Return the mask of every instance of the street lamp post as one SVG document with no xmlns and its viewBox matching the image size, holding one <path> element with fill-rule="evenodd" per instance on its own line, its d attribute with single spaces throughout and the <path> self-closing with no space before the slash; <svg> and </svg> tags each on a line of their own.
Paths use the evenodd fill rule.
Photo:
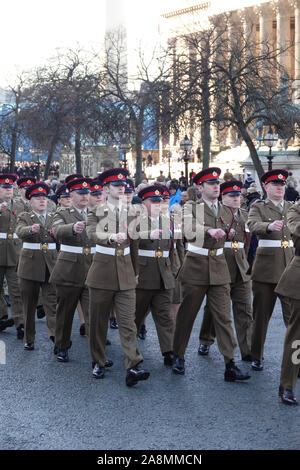
<svg viewBox="0 0 300 470">
<path fill-rule="evenodd" d="M 20 163 L 22 163 L 22 156 L 24 149 L 24 148 L 20 146 L 18 149 L 19 150 L 20 158 Z"/>
<path fill-rule="evenodd" d="M 167 143 L 166 147 L 165 147 L 168 153 L 167 155 L 168 161 L 168 178 L 171 179 L 171 158 L 170 145 L 168 144 Z"/>
<path fill-rule="evenodd" d="M 272 161 L 274 157 L 272 154 L 272 147 L 277 143 L 278 137 L 275 133 L 272 132 L 272 128 L 270 126 L 268 132 L 263 138 L 265 145 L 269 147 L 269 155 L 267 156 L 268 160 L 268 171 L 271 170 L 272 170 Z"/>
<path fill-rule="evenodd" d="M 119 150 L 123 153 L 124 156 L 123 161 L 123 165 L 126 170 L 127 168 L 127 162 L 126 155 L 129 151 L 130 149 L 130 145 L 125 143 L 123 143 L 119 146 Z"/>
<path fill-rule="evenodd" d="M 189 161 L 188 152 L 192 148 L 192 144 L 190 140 L 188 138 L 186 134 L 185 137 L 180 143 L 180 149 L 184 151 L 184 155 L 183 159 L 185 164 L 185 176 L 187 184 L 187 186 L 189 182 L 188 173 L 188 165 Z"/>
</svg>

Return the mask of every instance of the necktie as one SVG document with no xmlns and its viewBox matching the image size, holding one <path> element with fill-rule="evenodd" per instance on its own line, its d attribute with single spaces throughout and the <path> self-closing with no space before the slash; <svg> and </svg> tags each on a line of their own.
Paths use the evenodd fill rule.
<svg viewBox="0 0 300 470">
<path fill-rule="evenodd" d="M 82 210 L 81 213 L 82 216 L 85 221 L 87 220 L 87 216 L 86 211 Z"/>
<path fill-rule="evenodd" d="M 282 214 L 283 212 L 283 204 L 281 203 L 280 202 L 277 206 L 279 209 Z"/>
<path fill-rule="evenodd" d="M 216 204 L 212 204 L 211 207 L 211 208 L 217 218 L 218 212 Z"/>
<path fill-rule="evenodd" d="M 234 215 L 234 218 L 237 223 L 239 219 L 239 215 L 237 211 Z"/>
<path fill-rule="evenodd" d="M 46 220 L 45 221 L 45 216 L 44 215 L 40 215 L 39 218 L 43 226 L 45 226 Z"/>
</svg>

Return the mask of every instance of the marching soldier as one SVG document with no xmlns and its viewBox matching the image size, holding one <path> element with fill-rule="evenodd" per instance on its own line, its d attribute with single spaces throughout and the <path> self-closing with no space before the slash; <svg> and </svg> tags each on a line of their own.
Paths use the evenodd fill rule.
<svg viewBox="0 0 300 470">
<path fill-rule="evenodd" d="M 171 270 L 170 251 L 172 242 L 170 235 L 170 221 L 165 219 L 167 223 L 164 228 L 162 217 L 160 213 L 160 205 L 163 188 L 158 185 L 152 185 L 141 190 L 138 194 L 146 211 L 146 215 L 141 217 L 141 229 L 139 243 L 139 279 L 136 291 L 136 305 L 135 320 L 137 327 L 137 331 L 139 331 L 145 317 L 150 309 L 156 326 L 161 351 L 164 358 L 164 365 L 173 365 L 174 359 L 173 350 L 173 323 L 170 312 L 173 290 L 175 286 L 174 278 Z M 162 229 L 167 228 L 167 232 Z"/>
<path fill-rule="evenodd" d="M 90 178 L 74 178 L 66 184 L 71 196 L 71 206 L 67 208 L 55 213 L 53 221 L 53 233 L 58 243 L 60 243 L 60 249 L 57 260 L 49 281 L 55 285 L 57 296 L 56 321 L 55 344 L 58 350 L 57 359 L 60 362 L 69 362 L 68 350 L 71 346 L 71 333 L 74 314 L 79 300 L 80 301 L 84 316 L 87 333 L 89 322 L 88 307 L 89 301 L 88 290 L 85 284 L 87 273 L 90 267 L 95 248 L 88 238 L 85 229 L 88 207 L 90 182 Z"/>
<path fill-rule="evenodd" d="M 91 210 L 95 207 L 99 205 L 104 203 L 104 198 L 103 189 L 99 181 L 99 178 L 96 178 L 91 181 L 89 199 L 89 210 Z"/>
<path fill-rule="evenodd" d="M 231 322 L 230 293 L 230 276 L 224 253 L 224 244 L 226 240 L 231 239 L 234 233 L 230 228 L 232 221 L 232 214 L 230 209 L 217 203 L 220 191 L 219 182 L 219 177 L 221 170 L 217 168 L 208 168 L 195 175 L 194 182 L 199 185 L 202 196 L 202 201 L 188 201 L 184 206 L 184 234 L 188 242 L 186 255 L 179 276 L 183 286 L 183 299 L 177 315 L 173 350 L 177 358 L 172 371 L 177 374 L 184 374 L 185 370 L 184 362 L 184 355 L 196 316 L 206 295 L 213 318 L 219 349 L 224 358 L 226 366 L 224 377 L 226 381 L 246 380 L 251 377 L 247 374 L 242 372 L 234 363 L 234 350 L 236 345 Z"/>
<path fill-rule="evenodd" d="M 279 395 L 284 403 L 290 405 L 299 405 L 294 393 L 298 377 L 300 360 L 299 356 L 300 322 L 300 292 L 298 282 L 294 281 L 299 279 L 300 267 L 300 205 L 298 204 L 291 207 L 287 214 L 287 225 L 292 237 L 296 249 L 294 257 L 283 273 L 275 290 L 276 294 L 289 298 L 291 313 L 285 337 L 280 380 Z"/>
<path fill-rule="evenodd" d="M 235 233 L 231 241 L 226 241 L 224 245 L 224 253 L 231 277 L 230 290 L 235 327 L 240 350 L 243 361 L 251 362 L 251 339 L 252 317 L 251 294 L 250 276 L 247 273 L 249 267 L 246 254 L 245 249 L 249 241 L 249 230 L 246 225 L 248 213 L 240 208 L 240 196 L 243 183 L 239 181 L 232 180 L 221 184 L 220 189 L 223 205 L 231 209 L 233 217 L 231 227 Z M 200 334 L 200 340 L 199 355 L 208 355 L 210 345 L 213 344 L 215 337 L 215 331 L 212 317 L 210 312 L 209 305 L 205 305 L 203 319 Z"/>
<path fill-rule="evenodd" d="M 21 242 L 16 235 L 15 231 L 17 219 L 17 215 L 23 211 L 23 205 L 18 201 L 13 199 L 13 184 L 17 179 L 16 175 L 10 174 L 1 174 L 0 177 L 0 285 L 3 286 L 4 275 L 7 281 L 9 296 L 10 297 L 12 318 L 6 318 L 6 313 L 0 321 L 0 332 L 15 324 L 17 331 L 17 339 L 23 339 L 24 335 L 24 324 L 21 299 L 17 275 L 16 271 L 21 247 Z"/>
<path fill-rule="evenodd" d="M 49 278 L 55 264 L 57 256 L 56 244 L 52 234 L 52 228 L 53 214 L 47 214 L 47 202 L 50 189 L 48 185 L 42 182 L 36 184 L 30 185 L 26 191 L 26 197 L 31 207 L 31 212 L 24 212 L 19 215 L 17 223 L 16 232 L 18 236 L 23 242 L 18 269 L 18 274 L 20 282 L 20 288 L 23 307 L 25 327 L 25 350 L 34 350 L 35 330 L 35 313 L 38 302 L 40 288 L 42 295 L 42 303 L 45 311 L 49 337 L 54 343 L 55 329 L 56 299 L 55 289 L 49 282 Z"/>
<path fill-rule="evenodd" d="M 26 211 L 30 212 L 31 211 L 31 207 L 28 200 L 26 198 L 26 191 L 30 186 L 35 184 L 36 183 L 36 179 L 37 178 L 28 176 L 29 177 L 23 177 L 18 179 L 17 182 L 19 193 L 17 197 L 16 195 L 16 199 L 22 203 L 24 208 L 24 212 Z"/>
<path fill-rule="evenodd" d="M 65 209 L 70 207 L 71 203 L 70 193 L 68 189 L 67 188 L 66 184 L 62 184 L 56 191 L 55 195 L 56 195 L 57 202 L 58 204 L 56 208 L 56 211 L 60 211 L 61 209 Z"/>
<path fill-rule="evenodd" d="M 251 233 L 255 234 L 258 239 L 258 246 L 252 269 L 253 309 L 253 315 L 254 319 L 252 337 L 251 352 L 253 360 L 252 365 L 253 370 L 259 371 L 263 370 L 263 354 L 268 325 L 277 299 L 275 288 L 284 270 L 291 260 L 294 254 L 293 243 L 291 239 L 286 219 L 288 210 L 292 204 L 284 200 L 285 182 L 288 175 L 287 170 L 275 169 L 267 172 L 261 177 L 267 196 L 267 200 L 257 200 L 251 207 L 248 219 L 248 225 Z M 284 324 L 288 326 L 290 315 L 290 308 L 288 300 L 280 295 Z"/>
<path fill-rule="evenodd" d="M 90 296 L 90 347 L 93 364 L 93 377 L 99 379 L 104 377 L 106 364 L 105 349 L 109 315 L 112 307 L 114 305 L 117 317 L 122 348 L 125 354 L 126 380 L 126 385 L 130 387 L 134 385 L 139 381 L 148 379 L 150 372 L 139 368 L 139 364 L 144 360 L 137 348 L 137 331 L 135 323 L 135 293 L 137 269 L 137 245 L 135 241 L 131 240 L 129 232 L 136 229 L 136 216 L 129 216 L 126 208 L 120 204 L 124 198 L 125 181 L 128 174 L 127 170 L 118 168 L 105 171 L 101 175 L 102 184 L 107 187 L 107 203 L 92 210 L 88 215 L 87 232 L 91 242 L 96 243 L 96 252 L 87 279 Z"/>
</svg>

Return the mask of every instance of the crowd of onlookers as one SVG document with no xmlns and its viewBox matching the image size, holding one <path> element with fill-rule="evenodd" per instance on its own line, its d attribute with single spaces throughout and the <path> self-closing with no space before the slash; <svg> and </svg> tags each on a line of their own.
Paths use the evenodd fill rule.
<svg viewBox="0 0 300 470">
<path fill-rule="evenodd" d="M 16 162 L 13 173 L 17 174 L 19 178 L 26 176 L 36 177 L 40 176 L 41 178 L 44 173 L 45 167 L 45 162 L 40 162 L 40 164 L 36 162 L 29 162 Z M 59 162 L 53 162 L 50 166 L 49 176 L 59 178 Z M 6 174 L 11 173 L 9 163 L 0 166 L 0 172 Z"/>
</svg>

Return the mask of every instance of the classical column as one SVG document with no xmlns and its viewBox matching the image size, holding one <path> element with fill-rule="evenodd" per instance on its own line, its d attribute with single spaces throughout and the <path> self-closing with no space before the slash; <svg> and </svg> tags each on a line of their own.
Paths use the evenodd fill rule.
<svg viewBox="0 0 300 470">
<path fill-rule="evenodd" d="M 295 51 L 294 56 L 295 64 L 295 72 L 293 88 L 294 89 L 293 96 L 293 100 L 296 104 L 300 104 L 300 0 L 290 0 L 290 5 L 294 8 L 295 26 Z"/>
<path fill-rule="evenodd" d="M 286 72 L 290 75 L 290 51 L 287 49 L 291 42 L 290 39 L 290 18 L 291 14 L 288 2 L 280 0 L 276 0 L 278 1 L 274 1 L 274 9 L 276 14 L 277 30 L 277 47 L 280 52 L 278 59 L 280 65 L 284 68 Z"/>
<path fill-rule="evenodd" d="M 270 4 L 261 4 L 263 5 L 258 5 L 254 7 L 254 11 L 259 15 L 260 39 L 261 47 L 261 53 L 263 54 L 267 49 L 267 44 L 273 44 L 273 20 L 274 14 L 273 9 Z"/>
</svg>

